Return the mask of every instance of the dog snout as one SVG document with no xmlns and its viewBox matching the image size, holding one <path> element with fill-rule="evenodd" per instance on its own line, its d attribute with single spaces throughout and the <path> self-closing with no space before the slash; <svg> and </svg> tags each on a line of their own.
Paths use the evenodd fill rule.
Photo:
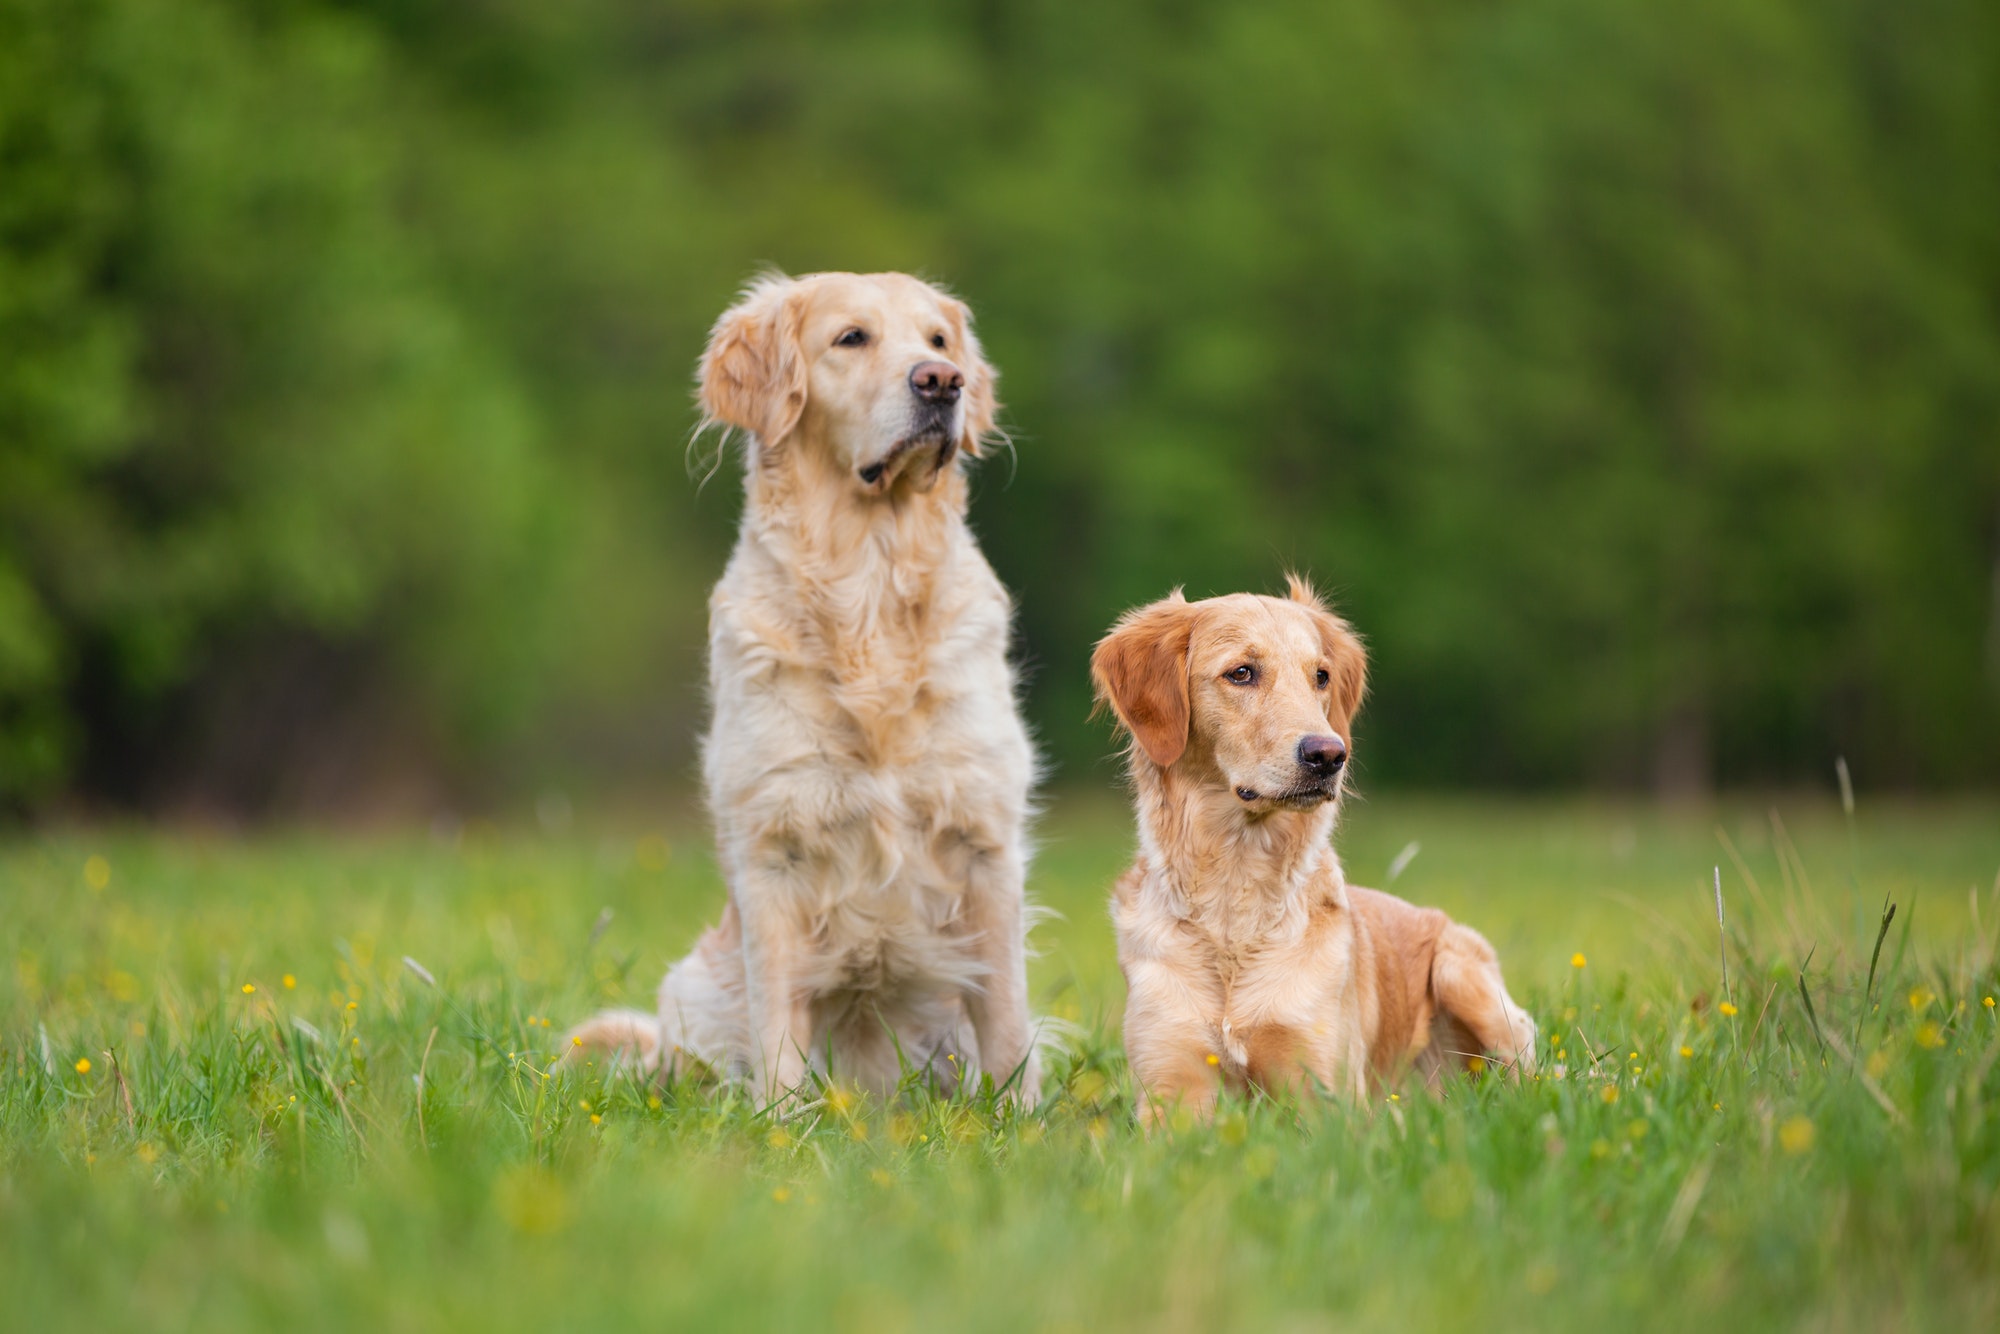
<svg viewBox="0 0 2000 1334">
<path fill-rule="evenodd" d="M 1308 772 L 1320 779 L 1329 778 L 1341 769 L 1347 757 L 1347 745 L 1338 735 L 1310 735 L 1299 741 L 1296 752 L 1299 764 Z"/>
<path fill-rule="evenodd" d="M 933 360 L 917 364 L 909 373 L 909 382 L 912 392 L 923 402 L 939 405 L 949 405 L 957 402 L 964 387 L 965 379 L 963 372 L 951 363 Z"/>
</svg>

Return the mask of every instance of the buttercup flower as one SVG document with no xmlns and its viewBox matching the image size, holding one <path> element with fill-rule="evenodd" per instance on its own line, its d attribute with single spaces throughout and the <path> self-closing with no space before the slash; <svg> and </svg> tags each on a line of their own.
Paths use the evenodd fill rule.
<svg viewBox="0 0 2000 1334">
<path fill-rule="evenodd" d="M 1573 954 L 1571 961 L 1572 967 L 1579 970 L 1586 967 L 1586 957 L 1580 952 Z"/>
</svg>

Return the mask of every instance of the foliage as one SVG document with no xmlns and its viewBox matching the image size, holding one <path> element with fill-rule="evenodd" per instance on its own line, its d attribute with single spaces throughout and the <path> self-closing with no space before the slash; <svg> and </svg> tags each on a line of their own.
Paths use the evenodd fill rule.
<svg viewBox="0 0 2000 1334">
<path fill-rule="evenodd" d="M 152 796 L 192 775 L 234 803 L 325 797 L 380 769 L 380 736 L 456 773 L 677 773 L 697 714 L 702 602 L 732 528 L 727 479 L 699 494 L 684 474 L 685 378 L 708 323 L 755 265 L 916 269 L 947 279 L 973 302 L 1003 376 L 1018 458 L 987 465 L 975 517 L 1019 603 L 1034 717 L 1059 761 L 1094 762 L 1082 657 L 1119 609 L 1182 582 L 1198 592 L 1269 586 L 1292 563 L 1332 583 L 1376 650 L 1371 773 L 1441 783 L 1797 781 L 1846 752 L 1865 781 L 1936 785 L 2000 779 L 2000 188 L 1987 160 L 2000 102 L 2000 17 L 1966 0 L 1702 3 L 1667 11 L 1553 0 L 1518 4 L 977 5 L 356 0 L 0 0 L 0 792 Z"/>
<path fill-rule="evenodd" d="M 1441 1101 L 1401 1087 L 1351 1111 L 1229 1103 L 1215 1124 L 1144 1137 L 1132 1126 L 1103 893 L 1129 842 L 1120 811 L 1070 808 L 1055 820 L 1036 890 L 1067 917 L 1047 927 L 1033 982 L 1041 1005 L 1084 1024 L 1039 1109 L 1017 1116 L 984 1097 L 867 1102 L 836 1086 L 789 1119 L 702 1084 L 658 1089 L 598 1068 L 548 1075 L 565 1024 L 602 1002 L 644 1003 L 663 961 L 721 901 L 712 866 L 651 834 L 464 831 L 456 843 L 281 837 L 227 844 L 103 830 L 57 832 L 0 848 L 0 950 L 15 966 L 0 978 L 0 1272 L 15 1323 L 38 1329 L 346 1329 L 366 1325 L 916 1328 L 940 1326 L 1506 1328 L 1989 1328 L 2000 1305 L 2000 1023 L 1981 998 L 1996 991 L 1992 891 L 1963 896 L 2000 864 L 1992 804 L 1866 813 L 1855 852 L 1836 811 L 1724 812 L 1720 848 L 1706 823 L 1617 808 L 1382 803 L 1352 811 L 1347 863 L 1370 880 L 1415 836 L 1398 889 L 1449 906 L 1498 942 L 1512 986 L 1544 1026 L 1540 1080 L 1458 1085 Z M 1720 982 L 1708 862 L 1725 862 L 1730 984 Z M 1883 894 L 1900 907 L 1869 995 L 1862 993 Z"/>
</svg>

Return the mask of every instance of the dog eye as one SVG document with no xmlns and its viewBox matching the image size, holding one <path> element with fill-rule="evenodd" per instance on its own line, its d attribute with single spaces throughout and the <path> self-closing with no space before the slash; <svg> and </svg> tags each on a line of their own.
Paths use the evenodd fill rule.
<svg viewBox="0 0 2000 1334">
<path fill-rule="evenodd" d="M 846 331 L 837 338 L 835 345 L 843 347 L 857 347 L 865 345 L 869 340 L 869 336 L 866 331 L 859 328 L 854 328 Z"/>
<path fill-rule="evenodd" d="M 1240 685 L 1248 685 L 1254 682 L 1257 674 L 1255 667 L 1249 664 L 1243 664 L 1235 668 L 1226 674 L 1226 679 Z"/>
<path fill-rule="evenodd" d="M 1316 672 L 1316 684 L 1317 688 L 1324 689 L 1330 684 L 1330 674 L 1327 669 L 1321 668 Z"/>
<path fill-rule="evenodd" d="M 931 335 L 930 343 L 932 347 L 939 350 L 943 350 L 946 346 L 946 337 L 941 333 Z"/>
</svg>

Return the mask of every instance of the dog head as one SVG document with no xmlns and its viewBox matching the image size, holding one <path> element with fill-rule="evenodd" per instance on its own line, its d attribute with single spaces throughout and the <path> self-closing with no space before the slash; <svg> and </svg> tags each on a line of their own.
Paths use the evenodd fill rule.
<svg viewBox="0 0 2000 1334">
<path fill-rule="evenodd" d="M 936 288 L 909 275 L 824 273 L 794 279 L 775 274 L 757 279 L 717 322 L 701 362 L 699 394 L 704 426 L 719 424 L 752 433 L 766 457 L 793 448 L 840 470 L 865 494 L 884 494 L 906 478 L 927 489 L 961 451 L 977 456 L 981 440 L 995 429 L 995 373 L 984 359 L 966 305 Z"/>
<path fill-rule="evenodd" d="M 1135 762 L 1226 783 L 1238 804 L 1256 814 L 1314 808 L 1339 796 L 1349 754 L 1352 721 L 1365 692 L 1365 653 L 1347 623 L 1333 614 L 1303 580 L 1292 576 L 1286 599 L 1240 593 L 1191 603 L 1178 594 L 1127 614 L 1095 648 L 1091 671 L 1097 694 L 1134 738 Z"/>
</svg>

